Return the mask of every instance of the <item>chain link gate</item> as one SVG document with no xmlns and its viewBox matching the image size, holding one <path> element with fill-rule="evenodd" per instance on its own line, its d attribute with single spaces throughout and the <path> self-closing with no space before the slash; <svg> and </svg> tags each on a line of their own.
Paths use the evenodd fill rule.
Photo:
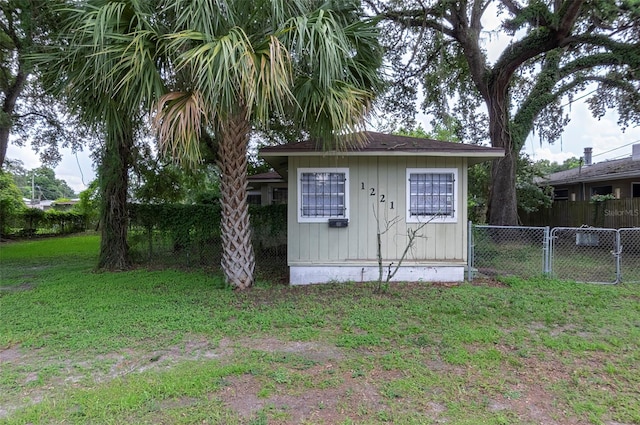
<svg viewBox="0 0 640 425">
<path fill-rule="evenodd" d="M 551 230 L 550 247 L 550 270 L 553 277 L 562 280 L 571 280 L 579 282 L 586 282 L 613 284 L 620 282 L 619 269 L 620 254 L 619 247 L 619 232 L 615 229 L 593 228 L 588 227 L 580 228 L 568 228 L 558 227 Z"/>
<path fill-rule="evenodd" d="M 620 243 L 620 280 L 625 283 L 640 283 L 640 228 L 623 228 L 618 230 Z"/>
</svg>

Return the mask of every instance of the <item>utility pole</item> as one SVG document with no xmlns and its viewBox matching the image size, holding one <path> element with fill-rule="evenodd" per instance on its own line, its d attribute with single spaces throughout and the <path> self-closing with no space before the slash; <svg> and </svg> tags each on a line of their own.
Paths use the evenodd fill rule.
<svg viewBox="0 0 640 425">
<path fill-rule="evenodd" d="M 32 206 L 35 205 L 35 174 L 36 173 L 32 172 L 32 195 L 31 204 Z"/>
</svg>

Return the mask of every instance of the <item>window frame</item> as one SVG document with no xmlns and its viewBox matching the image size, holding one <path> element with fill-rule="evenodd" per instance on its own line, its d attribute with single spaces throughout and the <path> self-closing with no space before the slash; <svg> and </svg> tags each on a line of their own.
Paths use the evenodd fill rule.
<svg viewBox="0 0 640 425">
<path fill-rule="evenodd" d="M 297 168 L 297 217 L 299 223 L 326 223 L 330 219 L 334 218 L 349 219 L 349 187 L 350 183 L 349 174 L 349 169 L 345 167 L 324 167 L 320 168 Z M 313 173 L 317 174 L 322 173 L 340 173 L 344 174 L 344 213 L 343 215 L 307 216 L 303 216 L 303 209 L 302 176 L 305 173 Z"/>
<path fill-rule="evenodd" d="M 570 196 L 568 188 L 556 189 L 554 187 L 553 194 L 553 198 L 552 196 L 553 201 L 556 201 L 569 200 Z M 566 196 L 565 194 L 566 191 Z"/>
<path fill-rule="evenodd" d="M 612 195 L 614 194 L 613 185 L 608 185 L 604 184 L 606 185 L 596 186 L 591 186 L 590 189 L 590 197 L 592 197 L 596 195 L 601 195 L 605 196 L 610 194 Z M 605 193 L 598 193 L 600 192 L 607 192 Z"/>
<path fill-rule="evenodd" d="M 423 223 L 427 222 L 448 223 L 458 223 L 459 187 L 459 180 L 458 182 L 459 173 L 457 168 L 406 168 L 406 223 Z M 410 183 L 411 174 L 448 174 L 453 176 L 452 190 L 453 190 L 451 206 L 453 210 L 451 215 L 412 215 L 411 210 L 411 181 Z"/>
</svg>

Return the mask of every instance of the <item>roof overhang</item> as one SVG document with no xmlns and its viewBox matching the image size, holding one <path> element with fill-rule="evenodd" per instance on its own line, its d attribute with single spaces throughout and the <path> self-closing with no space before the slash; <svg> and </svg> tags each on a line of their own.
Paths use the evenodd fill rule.
<svg viewBox="0 0 640 425">
<path fill-rule="evenodd" d="M 287 175 L 288 157 L 312 157 L 333 158 L 356 157 L 408 157 L 465 158 L 469 166 L 489 160 L 498 159 L 504 157 L 504 151 L 493 149 L 489 151 L 480 151 L 469 152 L 459 151 L 455 152 L 447 151 L 396 151 L 392 150 L 386 151 L 327 151 L 323 152 L 319 151 L 295 152 L 260 152 L 259 156 L 263 158 L 283 177 Z"/>
<path fill-rule="evenodd" d="M 418 157 L 441 158 L 464 158 L 468 165 L 504 157 L 504 149 L 421 138 L 365 131 L 356 135 L 360 142 L 354 145 L 346 145 L 345 149 L 333 150 L 323 150 L 323 144 L 316 140 L 308 140 L 290 144 L 265 147 L 260 150 L 259 155 L 267 161 L 281 176 L 286 177 L 288 157 L 310 157 L 333 158 L 364 157 Z"/>
</svg>

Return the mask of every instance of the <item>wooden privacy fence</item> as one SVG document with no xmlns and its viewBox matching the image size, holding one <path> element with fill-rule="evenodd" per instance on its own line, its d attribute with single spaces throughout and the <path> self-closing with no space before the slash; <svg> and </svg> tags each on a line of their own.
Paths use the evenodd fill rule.
<svg viewBox="0 0 640 425">
<path fill-rule="evenodd" d="M 550 208 L 543 208 L 533 213 L 520 212 L 520 218 L 523 225 L 530 226 L 573 227 L 578 227 L 585 225 L 596 227 L 615 228 L 640 227 L 640 198 L 612 200 L 598 202 L 584 201 L 555 201 Z"/>
</svg>

